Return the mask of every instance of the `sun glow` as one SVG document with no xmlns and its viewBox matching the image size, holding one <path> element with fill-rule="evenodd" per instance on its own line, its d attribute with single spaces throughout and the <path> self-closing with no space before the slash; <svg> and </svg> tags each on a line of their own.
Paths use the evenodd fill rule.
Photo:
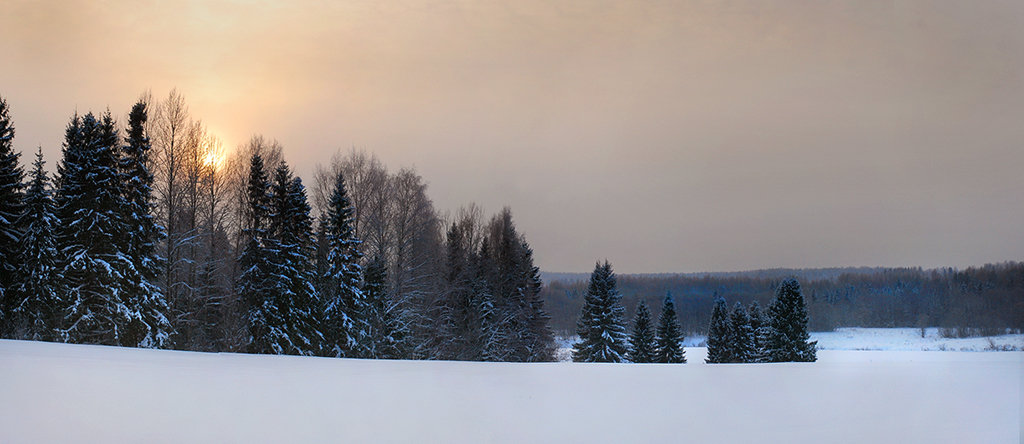
<svg viewBox="0 0 1024 444">
<path fill-rule="evenodd" d="M 212 170 L 220 170 L 223 166 L 227 156 L 219 139 L 212 135 L 207 138 L 203 151 L 205 152 L 202 158 L 202 164 L 203 166 Z"/>
</svg>

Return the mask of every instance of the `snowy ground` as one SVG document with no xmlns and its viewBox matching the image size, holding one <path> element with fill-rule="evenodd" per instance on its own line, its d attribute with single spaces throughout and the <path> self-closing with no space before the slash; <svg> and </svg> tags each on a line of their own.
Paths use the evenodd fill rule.
<svg viewBox="0 0 1024 444">
<path fill-rule="evenodd" d="M 820 351 L 817 364 L 704 365 L 702 348 L 687 348 L 688 365 L 580 364 L 509 364 L 349 360 L 177 352 L 0 340 L 0 443 L 74 442 L 748 442 L 951 442 L 1018 443 L 1021 439 L 1023 352 L 987 353 L 887 351 Z"/>
</svg>

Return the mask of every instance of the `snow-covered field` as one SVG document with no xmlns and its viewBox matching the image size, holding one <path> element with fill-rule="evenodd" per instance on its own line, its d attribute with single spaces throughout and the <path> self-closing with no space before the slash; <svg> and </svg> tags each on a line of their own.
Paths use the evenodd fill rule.
<svg viewBox="0 0 1024 444">
<path fill-rule="evenodd" d="M 1024 360 L 1023 352 L 987 353 L 897 351 L 820 351 L 817 364 L 704 365 L 702 348 L 687 348 L 688 365 L 580 364 L 510 364 L 352 360 L 160 351 L 0 340 L 0 443 L 76 442 L 742 442 L 931 442 L 1020 443 Z"/>
<path fill-rule="evenodd" d="M 840 328 L 832 332 L 811 332 L 811 340 L 818 342 L 817 346 L 819 350 L 863 350 L 898 351 L 1024 351 L 1024 334 L 1011 334 L 988 337 L 954 338 L 942 338 L 939 328 L 927 328 L 923 337 L 919 328 Z M 578 338 L 558 338 L 558 357 L 560 361 L 571 361 L 571 346 Z M 703 347 L 706 343 L 705 336 L 689 336 L 684 339 L 684 347 Z"/>
</svg>

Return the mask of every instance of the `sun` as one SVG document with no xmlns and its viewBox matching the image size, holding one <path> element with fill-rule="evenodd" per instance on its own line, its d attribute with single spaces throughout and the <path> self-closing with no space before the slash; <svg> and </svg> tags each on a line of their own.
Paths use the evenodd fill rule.
<svg viewBox="0 0 1024 444">
<path fill-rule="evenodd" d="M 205 167 L 215 171 L 221 169 L 225 162 L 227 156 L 219 139 L 215 136 L 209 135 L 206 141 L 203 145 L 202 165 Z"/>
<path fill-rule="evenodd" d="M 223 152 L 209 151 L 203 158 L 202 162 L 203 166 L 217 170 L 222 166 L 225 160 L 225 156 Z"/>
</svg>

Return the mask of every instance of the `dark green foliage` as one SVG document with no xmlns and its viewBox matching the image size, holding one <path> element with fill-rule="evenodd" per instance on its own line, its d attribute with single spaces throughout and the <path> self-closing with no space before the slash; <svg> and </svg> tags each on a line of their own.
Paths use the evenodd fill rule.
<svg viewBox="0 0 1024 444">
<path fill-rule="evenodd" d="M 271 212 L 270 186 L 262 159 L 258 154 L 251 157 L 247 187 L 245 246 L 238 261 L 241 273 L 238 279 L 238 293 L 245 306 L 249 337 L 246 348 L 249 353 L 266 354 L 281 354 L 290 350 L 286 320 L 282 312 L 277 306 L 278 301 L 275 292 L 277 284 L 272 274 L 275 270 L 271 255 L 275 254 L 268 230 Z"/>
<path fill-rule="evenodd" d="M 816 360 L 816 341 L 809 343 L 808 318 L 805 302 L 801 292 L 800 284 L 794 279 L 786 279 L 779 286 L 776 293 L 776 298 L 769 307 L 768 312 L 770 319 L 771 330 L 769 340 L 769 354 L 771 362 L 812 362 Z"/>
<path fill-rule="evenodd" d="M 336 177 L 329 202 L 325 230 L 327 248 L 325 281 L 322 296 L 322 322 L 324 338 L 324 345 L 322 353 L 328 356 L 347 357 L 365 357 L 368 353 L 367 346 L 370 341 L 370 328 L 366 320 L 367 304 L 361 289 L 361 277 L 362 272 L 359 261 L 362 256 L 359 248 L 360 242 L 355 235 L 353 221 L 353 208 L 347 192 L 344 177 L 339 173 Z"/>
<path fill-rule="evenodd" d="M 169 309 L 162 291 L 155 285 L 163 262 L 157 253 L 156 243 L 164 236 L 163 229 L 157 224 L 153 214 L 154 203 L 152 193 L 153 175 L 149 169 L 151 143 L 145 132 L 145 125 L 148 118 L 147 105 L 140 101 L 134 105 L 130 113 L 125 144 L 122 148 L 119 169 L 124 195 L 124 204 L 121 208 L 125 227 L 124 249 L 131 263 L 133 271 L 126 278 L 126 294 L 125 303 L 131 314 L 120 344 L 128 346 L 162 347 L 170 337 L 171 325 L 166 316 Z"/>
<path fill-rule="evenodd" d="M 651 324 L 651 317 L 646 305 L 642 300 L 638 305 L 636 315 L 634 319 L 633 334 L 630 336 L 628 356 L 629 361 L 635 363 L 651 363 L 656 362 L 655 333 Z"/>
<path fill-rule="evenodd" d="M 732 353 L 731 362 L 736 363 L 747 363 L 754 362 L 755 344 L 755 337 L 750 320 L 745 309 L 741 303 L 737 302 L 731 314 L 730 319 L 729 342 Z"/>
<path fill-rule="evenodd" d="M 370 328 L 369 356 L 374 358 L 387 359 L 398 359 L 406 356 L 406 339 L 408 335 L 404 323 L 400 317 L 400 313 L 395 307 L 394 302 L 390 300 L 387 290 L 387 265 L 383 258 L 376 256 L 367 264 L 364 270 L 363 293 L 367 300 L 367 306 L 370 311 L 367 317 Z"/>
<path fill-rule="evenodd" d="M 313 249 L 310 210 L 301 180 L 293 177 L 287 165 L 282 161 L 275 173 L 270 195 L 271 211 L 266 244 L 269 254 L 269 264 L 271 271 L 268 281 L 268 289 L 284 325 L 279 326 L 287 335 L 287 341 L 281 343 L 285 353 L 302 355 L 318 353 L 322 343 L 322 335 L 319 330 L 319 321 L 313 317 L 318 310 L 319 298 L 313 285 L 314 281 L 312 259 Z"/>
<path fill-rule="evenodd" d="M 14 338 L 50 341 L 58 339 L 55 327 L 60 320 L 56 316 L 60 293 L 59 285 L 62 281 L 57 274 L 57 253 L 54 234 L 57 223 L 47 175 L 40 149 L 36 157 L 25 198 L 26 208 L 19 224 L 25 229 L 19 243 L 17 262 L 19 266 L 15 286 L 8 291 L 7 295 L 13 303 L 9 313 Z"/>
<path fill-rule="evenodd" d="M 732 344 L 730 343 L 731 333 L 731 324 L 729 320 L 729 313 L 724 299 L 719 296 L 715 301 L 707 336 L 707 352 L 706 363 L 726 363 L 733 362 L 733 357 Z"/>
<path fill-rule="evenodd" d="M 616 279 L 609 262 L 605 260 L 604 264 L 597 263 L 591 277 L 581 314 L 576 329 L 581 341 L 573 346 L 573 360 L 577 362 L 622 362 L 626 349 L 626 336 L 623 318 L 624 312 L 616 285 Z"/>
<path fill-rule="evenodd" d="M 133 268 L 127 250 L 129 230 L 125 221 L 122 177 L 119 171 L 118 138 L 113 120 L 108 112 L 99 120 L 90 113 L 81 118 L 75 116 L 67 128 L 62 161 L 58 168 L 58 186 L 55 200 L 58 218 L 58 249 L 61 261 L 59 274 L 64 277 L 66 290 L 61 299 L 61 338 L 68 342 L 117 345 L 122 345 L 130 322 L 138 316 L 131 306 Z"/>
<path fill-rule="evenodd" d="M 664 300 L 657 331 L 657 336 L 655 362 L 662 363 L 686 363 L 685 352 L 682 346 L 683 336 L 680 329 L 677 318 L 674 301 L 671 293 L 668 293 Z"/>
<path fill-rule="evenodd" d="M 768 362 L 768 345 L 771 329 L 757 301 L 753 301 L 748 311 L 750 319 L 750 323 L 754 336 L 754 343 L 753 352 L 751 356 L 751 362 L 757 363 Z"/>
<path fill-rule="evenodd" d="M 19 163 L 20 153 L 15 153 L 13 145 L 14 129 L 10 117 L 7 102 L 0 97 L 0 337 L 8 337 L 14 333 L 13 319 L 7 319 L 14 307 L 15 296 L 9 291 L 15 285 L 19 267 L 16 259 L 19 249 L 18 243 L 21 237 L 22 229 L 19 225 L 19 220 L 24 211 L 24 172 Z"/>
</svg>

